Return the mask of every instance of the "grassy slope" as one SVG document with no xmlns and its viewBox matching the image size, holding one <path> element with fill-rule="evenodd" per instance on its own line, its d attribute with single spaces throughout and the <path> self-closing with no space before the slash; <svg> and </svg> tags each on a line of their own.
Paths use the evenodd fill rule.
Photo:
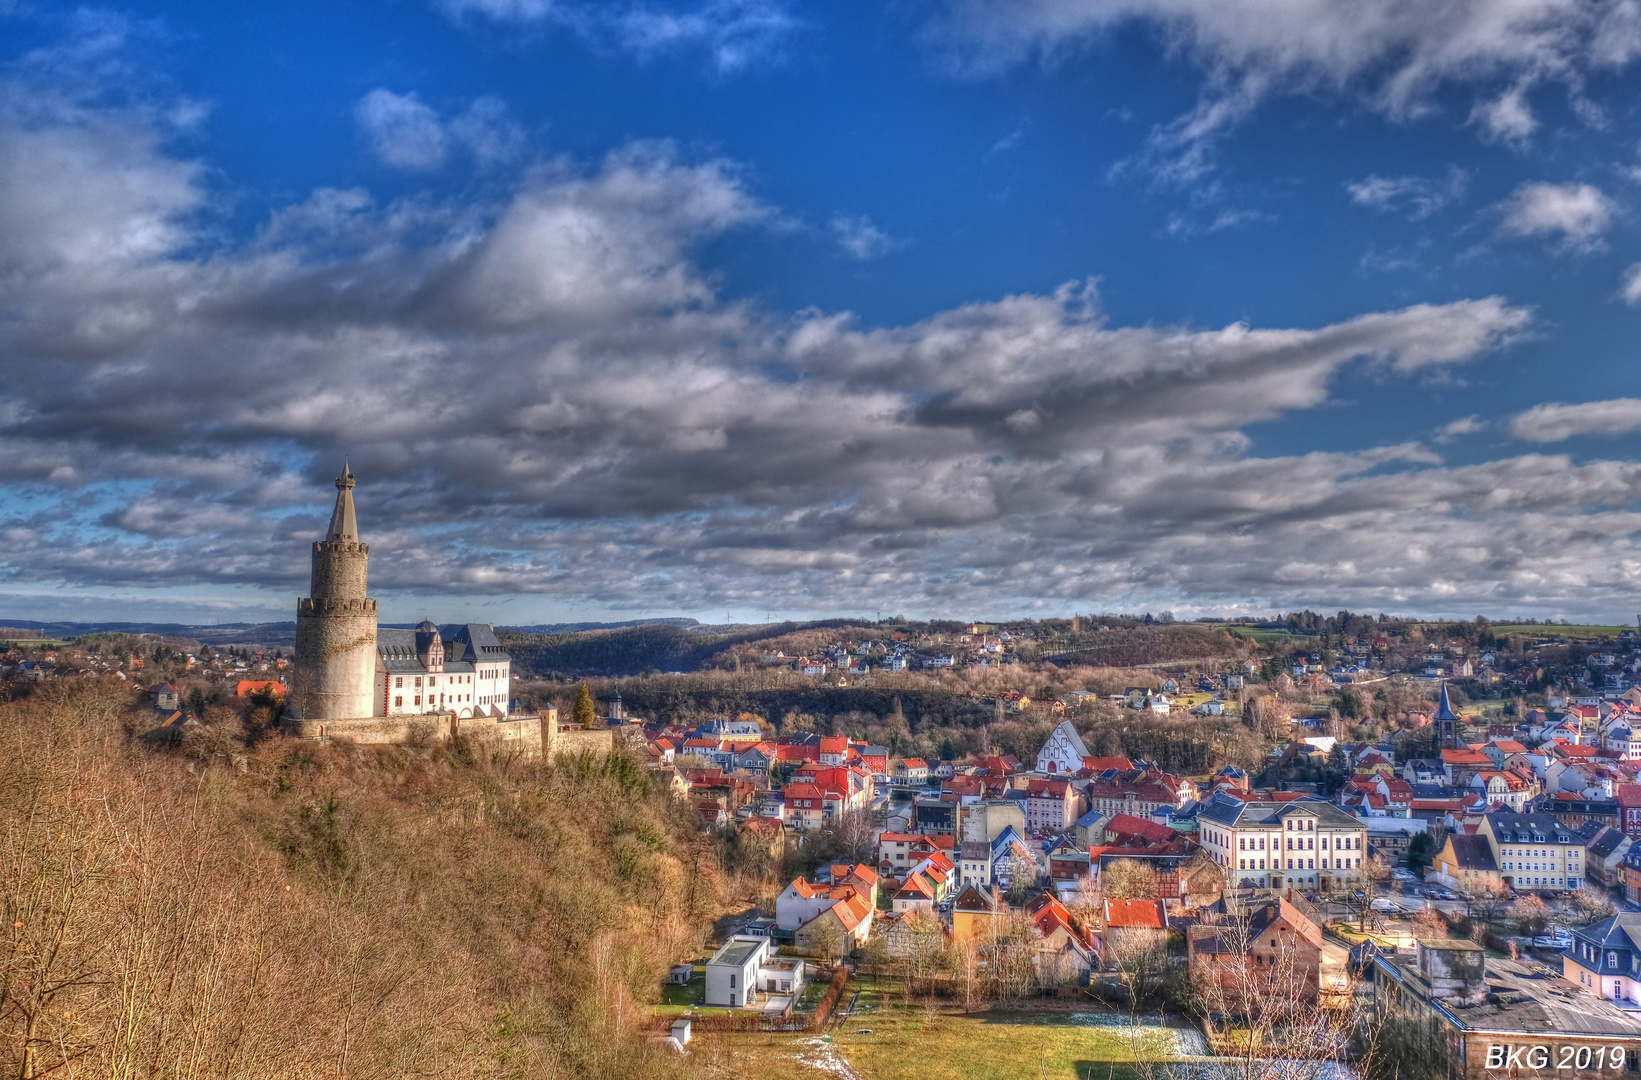
<svg viewBox="0 0 1641 1080">
<path fill-rule="evenodd" d="M 696 875 L 692 851 L 703 846 L 697 826 L 635 766 L 546 768 L 441 749 L 321 747 L 272 739 L 248 748 L 237 718 L 225 715 L 169 750 L 131 740 L 128 726 L 147 724 L 123 683 L 49 683 L 29 701 L 0 706 L 0 889 L 13 922 L 6 1000 L 37 1003 L 40 1046 L 79 1053 L 81 1070 L 106 1074 L 132 1045 L 139 1068 L 218 1077 L 461 1075 L 467 1077 L 660 1077 L 693 1071 L 693 1064 L 661 1056 L 648 1039 L 648 1010 L 667 963 L 697 952 L 722 899 L 709 847 Z M 0 1070 L 19 1073 L 21 1014 L 15 1007 L 0 1015 Z M 79 973 L 67 988 L 48 995 L 40 989 L 65 972 Z M 56 973 L 41 974 L 37 959 L 55 954 Z"/>
</svg>

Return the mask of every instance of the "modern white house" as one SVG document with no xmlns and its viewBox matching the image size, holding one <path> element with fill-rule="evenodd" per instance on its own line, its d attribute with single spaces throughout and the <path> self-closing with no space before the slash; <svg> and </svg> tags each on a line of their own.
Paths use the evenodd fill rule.
<svg viewBox="0 0 1641 1080">
<path fill-rule="evenodd" d="M 772 942 L 769 938 L 738 935 L 733 937 L 708 961 L 705 971 L 705 1005 L 721 1007 L 744 1007 L 755 1003 L 757 976 L 760 965 L 770 954 Z"/>
<path fill-rule="evenodd" d="M 806 982 L 806 965 L 804 959 L 775 956 L 770 937 L 736 934 L 706 964 L 704 1005 L 722 1007 L 757 1007 L 760 993 L 773 997 L 799 995 Z M 779 1006 L 786 1002 L 770 1003 Z"/>
</svg>

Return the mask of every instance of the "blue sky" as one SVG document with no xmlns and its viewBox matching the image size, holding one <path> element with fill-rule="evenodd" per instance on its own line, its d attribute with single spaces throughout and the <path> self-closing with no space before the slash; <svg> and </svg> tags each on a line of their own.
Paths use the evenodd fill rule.
<svg viewBox="0 0 1641 1080">
<path fill-rule="evenodd" d="M 918 4 L 715 2 L 582 4 L 540 0 L 407 0 L 380 4 L 0 6 L 0 554 L 0 618 L 281 618 L 305 584 L 305 544 L 322 526 L 340 458 L 351 459 L 387 619 L 489 617 L 500 623 L 646 615 L 1053 614 L 1099 609 L 1249 614 L 1294 607 L 1623 619 L 1637 609 L 1638 379 L 1641 22 L 1618 0 L 1342 4 L 1319 0 L 931 0 Z"/>
</svg>

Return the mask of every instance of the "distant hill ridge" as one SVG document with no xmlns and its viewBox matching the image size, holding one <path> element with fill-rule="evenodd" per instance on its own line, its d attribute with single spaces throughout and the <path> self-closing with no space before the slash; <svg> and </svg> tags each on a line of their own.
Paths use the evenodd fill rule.
<svg viewBox="0 0 1641 1080">
<path fill-rule="evenodd" d="M 210 645 L 264 644 L 271 645 L 294 645 L 295 622 L 254 623 L 242 622 L 205 625 L 166 623 L 126 622 L 49 622 L 32 620 L 0 618 L 0 625 L 10 629 L 29 630 L 41 637 L 71 639 L 94 633 L 144 634 L 193 638 Z"/>
<path fill-rule="evenodd" d="M 602 630 L 624 629 L 648 625 L 665 625 L 687 628 L 702 627 L 698 620 L 685 617 L 666 617 L 616 622 L 587 622 L 498 626 L 497 631 L 533 634 L 555 634 Z"/>
</svg>

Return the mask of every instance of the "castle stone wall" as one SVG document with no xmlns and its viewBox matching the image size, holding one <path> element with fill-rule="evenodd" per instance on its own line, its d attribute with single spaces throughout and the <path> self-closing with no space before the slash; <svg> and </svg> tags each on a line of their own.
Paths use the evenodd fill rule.
<svg viewBox="0 0 1641 1080">
<path fill-rule="evenodd" d="M 398 745 L 412 743 L 442 744 L 450 739 L 455 719 L 449 714 L 425 714 L 384 717 L 369 717 L 310 719 L 287 719 L 283 726 L 284 734 L 294 737 L 321 740 L 342 740 L 365 744 L 389 744 Z"/>
<path fill-rule="evenodd" d="M 314 542 L 313 550 L 310 597 L 315 599 L 332 598 L 365 598 L 367 591 L 369 545 L 339 540 Z"/>
<path fill-rule="evenodd" d="M 374 697 L 377 632 L 377 606 L 375 600 L 361 597 L 354 599 L 302 599 L 298 604 L 295 662 L 296 671 L 302 675 L 288 704 L 305 719 L 344 719 L 370 717 L 377 712 Z"/>
<path fill-rule="evenodd" d="M 542 752 L 542 716 L 520 715 L 502 719 L 487 717 L 459 719 L 452 713 L 431 713 L 372 717 L 287 719 L 282 730 L 287 736 L 317 740 L 335 740 L 374 745 L 443 745 L 458 735 L 488 750 L 515 752 L 525 759 L 538 759 Z M 609 742 L 607 734 L 602 752 L 607 752 Z"/>
</svg>

